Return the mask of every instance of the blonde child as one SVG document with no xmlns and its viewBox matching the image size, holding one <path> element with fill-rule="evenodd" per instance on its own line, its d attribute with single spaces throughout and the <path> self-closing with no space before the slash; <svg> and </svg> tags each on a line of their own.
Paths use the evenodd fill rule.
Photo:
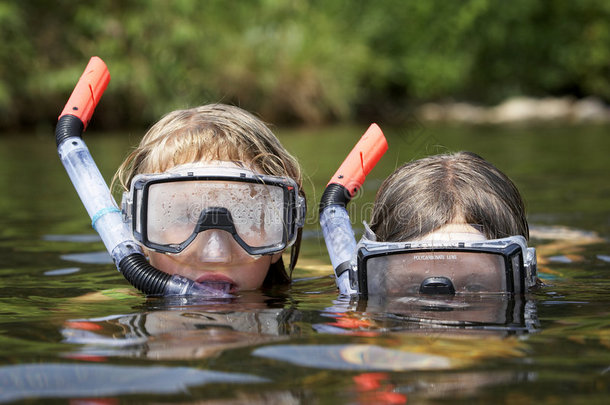
<svg viewBox="0 0 610 405">
<path fill-rule="evenodd" d="M 135 239 L 140 243 L 151 265 L 168 274 L 177 274 L 197 282 L 229 284 L 231 292 L 288 283 L 297 259 L 305 211 L 305 202 L 299 165 L 262 121 L 240 108 L 221 104 L 212 104 L 189 109 L 174 111 L 166 115 L 147 132 L 137 147 L 120 166 L 113 179 L 113 187 L 120 187 L 124 194 L 122 206 L 123 215 L 130 225 Z M 288 272 L 283 264 L 282 252 L 292 245 L 292 250 Z"/>
</svg>

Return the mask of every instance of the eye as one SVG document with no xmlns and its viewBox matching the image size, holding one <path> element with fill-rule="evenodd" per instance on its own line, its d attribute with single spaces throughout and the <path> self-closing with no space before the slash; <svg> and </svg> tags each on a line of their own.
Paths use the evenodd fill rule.
<svg viewBox="0 0 610 405">
<path fill-rule="evenodd" d="M 417 294 L 419 291 L 419 284 L 403 284 L 399 283 L 399 284 L 393 286 L 389 286 L 388 289 L 388 294 L 393 295 L 401 295 L 408 294 L 406 295 Z"/>
<path fill-rule="evenodd" d="M 185 205 L 181 206 L 172 208 L 173 215 L 173 223 L 177 225 L 193 224 L 198 221 L 201 210 L 200 206 L 192 205 L 188 206 Z"/>
<path fill-rule="evenodd" d="M 200 212 L 194 211 L 196 210 L 193 210 L 189 211 L 186 217 L 186 222 L 189 223 L 194 224 L 198 222 Z"/>
<path fill-rule="evenodd" d="M 462 289 L 465 291 L 475 293 L 482 292 L 486 292 L 487 290 L 484 285 L 478 284 L 468 284 Z"/>
</svg>

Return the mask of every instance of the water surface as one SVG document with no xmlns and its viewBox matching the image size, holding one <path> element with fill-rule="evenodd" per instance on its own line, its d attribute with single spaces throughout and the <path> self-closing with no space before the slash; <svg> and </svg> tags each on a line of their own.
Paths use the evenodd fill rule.
<svg viewBox="0 0 610 405">
<path fill-rule="evenodd" d="M 312 130 L 277 130 L 283 143 L 298 157 L 305 171 L 309 213 L 301 257 L 291 289 L 243 293 L 236 300 L 211 302 L 147 299 L 130 288 L 111 263 L 59 161 L 51 134 L 6 135 L 0 138 L 0 209 L 0 290 L 0 402 L 55 402 L 100 400 L 104 403 L 138 402 L 291 403 L 507 403 L 607 403 L 610 380 L 610 192 L 607 127 L 431 127 L 415 122 L 407 128 L 384 128 L 391 148 L 369 177 L 363 190 L 350 206 L 355 229 L 360 232 L 379 184 L 400 162 L 443 151 L 472 150 L 493 162 L 513 179 L 527 200 L 533 245 L 538 247 L 540 274 L 546 286 L 520 299 L 448 300 L 444 302 L 339 299 L 334 286 L 325 247 L 316 224 L 317 204 L 324 186 L 365 127 L 343 127 Z M 105 134 L 87 132 L 86 142 L 107 181 L 140 134 L 135 133 Z"/>
</svg>

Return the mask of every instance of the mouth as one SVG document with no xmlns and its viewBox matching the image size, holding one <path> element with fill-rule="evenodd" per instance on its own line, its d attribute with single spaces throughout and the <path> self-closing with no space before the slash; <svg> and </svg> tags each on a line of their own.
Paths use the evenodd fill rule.
<svg viewBox="0 0 610 405">
<path fill-rule="evenodd" d="M 238 287 L 234 280 L 222 274 L 216 273 L 208 273 L 199 277 L 194 281 L 204 284 L 212 288 L 220 290 L 228 290 L 229 293 L 234 293 L 238 291 Z"/>
</svg>

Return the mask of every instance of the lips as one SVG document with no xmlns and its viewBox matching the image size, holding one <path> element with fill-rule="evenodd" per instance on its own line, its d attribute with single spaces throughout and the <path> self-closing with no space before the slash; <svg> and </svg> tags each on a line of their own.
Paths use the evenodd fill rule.
<svg viewBox="0 0 610 405">
<path fill-rule="evenodd" d="M 229 286 L 228 290 L 229 293 L 233 293 L 237 291 L 237 286 L 234 280 L 222 274 L 216 273 L 206 273 L 195 280 L 196 282 L 204 284 L 208 286 L 219 290 L 223 290 L 227 289 L 227 285 Z"/>
</svg>

